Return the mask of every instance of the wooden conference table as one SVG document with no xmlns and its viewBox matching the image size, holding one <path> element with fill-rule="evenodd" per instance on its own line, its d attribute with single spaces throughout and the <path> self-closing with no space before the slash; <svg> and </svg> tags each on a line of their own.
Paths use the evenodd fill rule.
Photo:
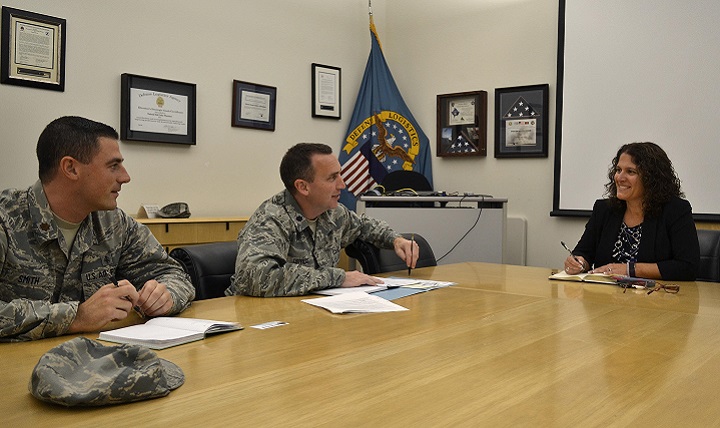
<svg viewBox="0 0 720 428">
<path fill-rule="evenodd" d="M 0 344 L 3 368 L 0 413 L 5 425 L 14 427 L 109 426 L 501 426 L 718 426 L 720 415 L 720 284 L 684 282 L 677 296 L 660 291 L 652 294 L 607 285 L 548 281 L 549 269 L 481 263 L 463 263 L 413 270 L 413 276 L 458 282 L 453 286 L 396 300 L 410 311 L 380 314 L 334 315 L 322 309 L 300 302 L 300 298 L 268 298 L 230 297 L 195 302 L 182 316 L 241 321 L 245 330 L 210 337 L 204 340 L 159 351 L 159 355 L 181 366 L 186 376 L 186 384 L 162 398 L 117 406 L 67 409 L 43 403 L 30 396 L 27 385 L 34 365 L 43 353 L 71 336 L 24 343 Z M 285 321 L 290 324 L 262 331 L 249 326 L 273 320 Z"/>
</svg>

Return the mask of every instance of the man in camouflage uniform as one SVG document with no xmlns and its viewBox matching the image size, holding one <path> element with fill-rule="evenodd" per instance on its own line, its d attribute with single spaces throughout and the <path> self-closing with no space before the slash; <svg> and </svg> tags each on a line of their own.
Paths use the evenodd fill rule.
<svg viewBox="0 0 720 428">
<path fill-rule="evenodd" d="M 330 147 L 323 144 L 301 143 L 289 149 L 281 161 L 280 174 L 286 189 L 265 202 L 257 209 L 239 235 L 235 274 L 226 294 L 240 294 L 266 297 L 304 295 L 320 289 L 339 287 L 352 287 L 367 284 L 374 285 L 382 283 L 381 279 L 356 271 L 347 272 L 337 267 L 341 249 L 360 238 L 382 248 L 392 248 L 411 267 L 415 267 L 419 252 L 417 244 L 404 238 L 390 228 L 385 222 L 358 215 L 337 202 L 345 185 L 340 174 L 341 168 Z"/>
<path fill-rule="evenodd" d="M 122 185 L 130 181 L 119 148 L 117 132 L 109 126 L 78 117 L 62 117 L 50 123 L 41 134 L 37 146 L 40 180 L 26 190 L 7 189 L 0 194 L 0 341 L 21 341 L 81 332 L 96 331 L 112 321 L 124 319 L 133 308 L 148 316 L 179 314 L 194 297 L 194 288 L 178 263 L 171 259 L 145 226 L 139 224 L 118 208 L 116 200 Z"/>
</svg>

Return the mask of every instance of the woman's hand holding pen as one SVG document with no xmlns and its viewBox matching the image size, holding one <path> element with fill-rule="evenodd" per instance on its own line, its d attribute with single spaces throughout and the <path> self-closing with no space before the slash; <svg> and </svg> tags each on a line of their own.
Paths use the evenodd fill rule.
<svg viewBox="0 0 720 428">
<path fill-rule="evenodd" d="M 565 272 L 572 275 L 584 272 L 588 264 L 586 260 L 581 256 L 569 255 L 565 260 L 564 264 Z"/>
<path fill-rule="evenodd" d="M 567 250 L 570 255 L 568 257 L 565 261 L 565 272 L 569 274 L 577 274 L 585 271 L 589 268 L 589 264 L 587 262 L 583 257 L 574 255 L 572 250 L 561 240 L 561 244 L 564 249 Z"/>
</svg>

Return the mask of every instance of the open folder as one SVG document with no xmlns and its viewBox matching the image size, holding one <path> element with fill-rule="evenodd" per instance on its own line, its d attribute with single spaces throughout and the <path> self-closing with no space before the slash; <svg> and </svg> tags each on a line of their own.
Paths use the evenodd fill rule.
<svg viewBox="0 0 720 428">
<path fill-rule="evenodd" d="M 576 274 L 569 274 L 564 271 L 560 271 L 550 276 L 549 279 L 554 280 L 574 281 L 579 282 L 589 282 L 596 283 L 613 284 L 617 285 L 618 283 L 617 279 L 613 275 L 599 274 L 584 273 Z"/>
</svg>

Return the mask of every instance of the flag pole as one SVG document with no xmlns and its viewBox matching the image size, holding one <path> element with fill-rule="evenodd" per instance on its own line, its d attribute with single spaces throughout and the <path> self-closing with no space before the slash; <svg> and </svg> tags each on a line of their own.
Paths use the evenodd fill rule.
<svg viewBox="0 0 720 428">
<path fill-rule="evenodd" d="M 380 49 L 382 52 L 382 47 L 374 22 L 372 8 L 372 0 L 368 0 L 369 19 L 370 29 L 371 33 L 374 35 Z"/>
</svg>

